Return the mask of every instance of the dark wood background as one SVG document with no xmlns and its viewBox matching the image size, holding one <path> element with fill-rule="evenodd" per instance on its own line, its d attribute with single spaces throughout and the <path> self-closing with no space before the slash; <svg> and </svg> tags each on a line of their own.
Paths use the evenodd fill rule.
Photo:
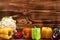
<svg viewBox="0 0 60 40">
<path fill-rule="evenodd" d="M 0 0 L 0 19 L 5 16 L 13 16 L 13 17 L 17 22 L 17 28 L 30 27 L 32 27 L 36 25 L 38 27 L 48 26 L 49 27 L 60 27 L 60 0 Z"/>
</svg>

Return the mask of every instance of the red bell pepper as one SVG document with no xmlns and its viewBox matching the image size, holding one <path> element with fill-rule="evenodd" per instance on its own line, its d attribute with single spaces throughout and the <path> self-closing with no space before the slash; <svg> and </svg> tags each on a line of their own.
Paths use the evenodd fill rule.
<svg viewBox="0 0 60 40">
<path fill-rule="evenodd" d="M 23 36 L 22 32 L 15 32 L 14 34 L 14 38 L 18 39 L 22 37 Z"/>
</svg>

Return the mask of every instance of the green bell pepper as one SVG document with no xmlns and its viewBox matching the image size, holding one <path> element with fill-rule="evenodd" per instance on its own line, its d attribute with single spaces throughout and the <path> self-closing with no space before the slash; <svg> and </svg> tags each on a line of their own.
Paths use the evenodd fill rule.
<svg viewBox="0 0 60 40">
<path fill-rule="evenodd" d="M 41 38 L 40 28 L 32 28 L 32 39 L 35 40 L 33 39 L 38 40 Z"/>
</svg>

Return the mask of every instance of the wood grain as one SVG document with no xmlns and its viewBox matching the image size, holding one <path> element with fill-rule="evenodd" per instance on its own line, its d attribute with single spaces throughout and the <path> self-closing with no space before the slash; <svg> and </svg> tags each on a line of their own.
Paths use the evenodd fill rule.
<svg viewBox="0 0 60 40">
<path fill-rule="evenodd" d="M 13 16 L 13 17 L 17 22 L 17 28 L 26 27 L 32 27 L 36 25 L 40 26 L 39 27 L 45 26 L 56 27 L 54 26 L 59 27 L 60 27 L 60 0 L 5 0 L 7 1 L 3 0 L 0 0 L 0 18 L 1 18 L 8 15 L 9 16 Z M 24 17 L 27 21 L 27 24 L 21 24 L 19 21 L 22 19 L 24 19 Z M 24 22 L 24 21 L 23 20 L 23 22 Z"/>
</svg>

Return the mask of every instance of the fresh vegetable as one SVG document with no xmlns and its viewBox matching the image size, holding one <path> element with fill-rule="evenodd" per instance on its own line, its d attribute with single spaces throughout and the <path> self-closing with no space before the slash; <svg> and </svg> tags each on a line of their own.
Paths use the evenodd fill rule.
<svg viewBox="0 0 60 40">
<path fill-rule="evenodd" d="M 23 28 L 23 32 L 22 30 L 23 36 L 25 38 L 31 38 L 31 30 L 33 29 L 29 28 Z"/>
<path fill-rule="evenodd" d="M 53 31 L 53 36 L 52 36 L 54 40 L 56 38 L 59 31 L 59 29 L 58 28 L 54 28 Z"/>
<path fill-rule="evenodd" d="M 58 32 L 58 33 L 54 35 L 53 33 L 53 38 L 52 36 L 53 40 L 59 40 L 60 38 L 60 32 Z"/>
<path fill-rule="evenodd" d="M 52 36 L 52 28 L 48 27 L 42 27 L 42 38 L 51 38 Z"/>
<path fill-rule="evenodd" d="M 15 39 L 19 39 L 23 36 L 22 32 L 14 32 L 14 37 Z"/>
<path fill-rule="evenodd" d="M 53 40 L 59 40 L 60 38 L 60 33 L 58 28 L 54 28 L 53 33 L 53 37 L 52 35 Z"/>
<path fill-rule="evenodd" d="M 32 28 L 32 39 L 35 40 L 33 39 L 38 40 L 41 38 L 40 28 Z"/>
<path fill-rule="evenodd" d="M 0 31 L 0 37 L 4 39 L 8 39 L 12 38 L 13 32 L 14 31 L 10 28 L 1 28 Z"/>
<path fill-rule="evenodd" d="M 5 18 L 4 16 L 0 22 L 0 28 L 8 27 L 12 28 L 15 32 L 17 31 L 16 28 L 16 21 L 11 17 L 13 16 L 5 16 Z"/>
<path fill-rule="evenodd" d="M 58 32 L 56 38 L 58 40 L 60 39 L 60 32 Z"/>
<path fill-rule="evenodd" d="M 58 28 L 54 28 L 53 33 L 55 34 L 59 32 L 59 29 Z"/>
</svg>

